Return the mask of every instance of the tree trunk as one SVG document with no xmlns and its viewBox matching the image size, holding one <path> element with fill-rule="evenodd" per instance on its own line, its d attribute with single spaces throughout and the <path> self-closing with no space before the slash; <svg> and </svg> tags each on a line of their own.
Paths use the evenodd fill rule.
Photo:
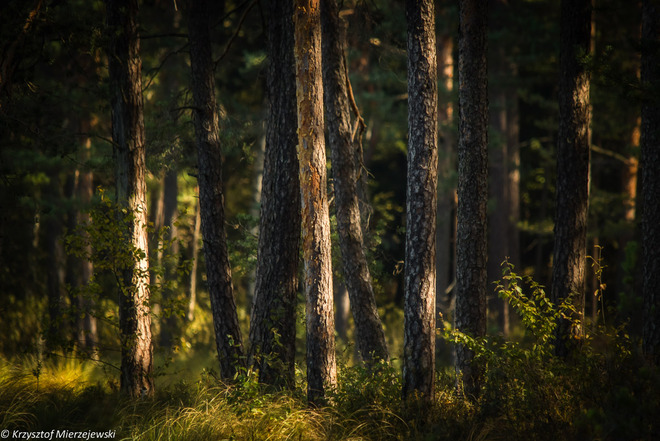
<svg viewBox="0 0 660 441">
<path fill-rule="evenodd" d="M 122 348 L 121 375 L 121 390 L 132 398 L 153 395 L 151 323 L 149 300 L 149 278 L 147 232 L 147 211 L 145 169 L 145 136 L 139 44 L 137 17 L 138 9 L 137 0 L 107 0 L 108 25 L 110 38 L 109 71 L 111 88 L 112 130 L 116 168 L 116 183 L 117 201 L 135 216 L 129 228 L 129 246 L 139 251 L 134 266 L 124 272 L 119 301 L 119 317 Z"/>
<path fill-rule="evenodd" d="M 45 240 L 48 259 L 46 276 L 47 276 L 48 310 L 48 327 L 46 337 L 46 345 L 48 350 L 53 351 L 64 344 L 64 334 L 65 324 L 63 319 L 64 299 L 65 266 L 64 251 L 62 244 L 62 232 L 63 228 L 60 218 L 61 214 L 53 210 L 45 215 Z M 46 192 L 49 198 L 49 203 L 54 204 L 62 199 L 62 194 L 58 170 L 54 170 L 49 173 L 50 180 Z"/>
<path fill-rule="evenodd" d="M 484 336 L 486 331 L 487 251 L 488 146 L 488 94 L 486 49 L 487 3 L 480 0 L 461 0 L 460 5 L 459 44 L 459 132 L 458 165 L 457 276 L 455 323 L 457 329 L 474 337 Z M 467 397 L 477 397 L 480 387 L 481 369 L 473 363 L 474 353 L 460 344 L 456 350 L 456 369 Z"/>
<path fill-rule="evenodd" d="M 321 61 L 321 30 L 319 0 L 296 0 L 294 14 L 298 133 L 298 149 L 302 214 L 302 235 L 304 267 L 304 286 L 307 304 L 306 308 L 308 401 L 313 404 L 323 404 L 330 388 L 336 386 L 336 372 L 330 226 L 327 193 L 326 161 L 324 133 L 323 92 Z"/>
<path fill-rule="evenodd" d="M 660 365 L 660 224 L 658 220 L 660 216 L 660 165 L 660 104 L 658 97 L 660 78 L 660 2 L 656 0 L 644 0 L 642 4 L 642 55 L 641 78 L 642 86 L 645 90 L 645 100 L 642 105 L 641 151 L 643 204 L 642 232 L 643 254 L 643 286 L 644 308 L 643 351 L 648 360 L 656 365 Z"/>
<path fill-rule="evenodd" d="M 557 305 L 567 300 L 576 308 L 576 315 L 568 319 L 560 319 L 556 331 L 555 351 L 558 356 L 567 357 L 582 337 L 582 328 L 575 320 L 582 321 L 584 314 L 584 289 L 586 265 L 586 246 L 590 157 L 589 134 L 590 115 L 589 104 L 589 74 L 582 58 L 590 53 L 592 0 L 563 0 L 561 6 L 560 68 L 561 75 L 559 86 L 559 131 L 558 136 L 555 235 L 551 295 L 552 301 Z"/>
<path fill-rule="evenodd" d="M 199 247 L 199 242 L 201 223 L 199 201 L 195 207 L 195 214 L 191 247 L 190 254 L 192 262 L 190 274 L 190 278 L 188 288 L 189 292 L 188 297 L 187 320 L 191 323 L 194 319 L 194 312 L 196 304 L 197 282 Z"/>
<path fill-rule="evenodd" d="M 413 393 L 418 393 L 425 400 L 432 401 L 434 397 L 435 355 L 436 223 L 437 197 L 437 171 L 438 163 L 437 140 L 437 71 L 434 3 L 430 0 L 410 0 L 406 2 L 408 70 L 408 156 L 405 272 L 403 390 L 404 398 L 412 397 Z"/>
<path fill-rule="evenodd" d="M 452 135 L 453 113 L 453 104 L 451 100 L 451 93 L 453 89 L 454 67 L 453 51 L 454 45 L 452 35 L 443 35 L 438 45 L 438 67 L 441 77 L 440 83 L 444 86 L 441 90 L 438 116 L 440 137 L 438 159 L 438 191 L 436 245 L 436 319 L 439 313 L 448 312 L 449 304 L 447 291 L 455 276 L 455 260 L 453 256 L 454 245 L 453 234 L 455 219 L 454 202 L 456 190 L 456 183 L 452 172 L 455 167 L 455 139 Z"/>
<path fill-rule="evenodd" d="M 194 107 L 194 121 L 198 158 L 201 228 L 209 289 L 218 357 L 220 365 L 221 376 L 225 379 L 232 379 L 240 366 L 244 364 L 242 341 L 234 298 L 225 232 L 224 201 L 222 178 L 222 153 L 219 138 L 219 120 L 216 103 L 212 54 L 210 35 L 211 11 L 208 0 L 195 0 L 190 3 L 189 28 L 190 56 L 192 75 L 192 87 Z"/>
<path fill-rule="evenodd" d="M 323 82 L 325 97 L 325 112 L 331 155 L 337 222 L 344 277 L 349 296 L 356 332 L 357 349 L 361 357 L 367 364 L 372 364 L 376 359 L 388 360 L 389 356 L 382 326 L 378 313 L 372 284 L 372 280 L 365 253 L 358 190 L 359 167 L 362 163 L 356 163 L 356 155 L 351 128 L 347 71 L 344 54 L 345 40 L 345 25 L 340 22 L 339 11 L 335 0 L 324 0 L 321 5 L 321 21 L 323 36 L 322 46 L 323 58 Z M 363 121 L 357 120 L 354 124 L 359 125 Z"/>
<path fill-rule="evenodd" d="M 165 251 L 177 260 L 179 253 L 179 243 L 177 239 L 177 227 L 175 221 L 178 216 L 178 174 L 176 169 L 171 168 L 166 171 L 163 181 L 163 210 L 162 227 L 168 228 L 159 244 L 158 261 L 160 265 L 164 265 L 163 272 L 165 282 L 176 281 L 178 277 L 176 267 L 171 258 L 163 259 Z M 168 287 L 166 282 L 162 292 L 163 306 L 167 308 L 164 320 L 161 324 L 160 337 L 160 347 L 170 347 L 178 339 L 180 330 L 180 311 L 178 305 L 178 291 Z M 170 247 L 162 242 L 171 242 Z"/>
<path fill-rule="evenodd" d="M 296 148 L 297 140 L 296 85 L 295 73 L 293 7 L 293 2 L 270 2 L 270 18 L 268 32 L 268 48 L 269 54 L 268 85 L 269 109 L 262 183 L 258 254 L 250 331 L 250 362 L 259 372 L 259 380 L 264 383 L 291 388 L 295 387 L 296 298 L 297 300 L 301 218 L 299 170 Z"/>
</svg>

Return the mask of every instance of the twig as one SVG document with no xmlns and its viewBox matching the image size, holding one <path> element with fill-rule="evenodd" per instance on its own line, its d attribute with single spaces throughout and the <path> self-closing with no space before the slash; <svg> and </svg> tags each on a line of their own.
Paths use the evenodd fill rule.
<svg viewBox="0 0 660 441">
<path fill-rule="evenodd" d="M 217 67 L 217 66 L 228 53 L 233 43 L 237 37 L 242 27 L 243 22 L 244 22 L 249 11 L 257 4 L 257 0 L 253 0 L 244 11 L 234 32 L 227 44 L 224 51 L 220 57 L 214 62 L 214 71 Z"/>
</svg>

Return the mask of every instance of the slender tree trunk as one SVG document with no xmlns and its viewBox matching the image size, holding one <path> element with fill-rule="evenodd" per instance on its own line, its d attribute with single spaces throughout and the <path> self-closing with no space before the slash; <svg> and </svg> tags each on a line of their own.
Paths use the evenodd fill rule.
<svg viewBox="0 0 660 441">
<path fill-rule="evenodd" d="M 250 337 L 250 363 L 259 370 L 259 380 L 264 383 L 291 388 L 295 387 L 295 362 L 296 308 L 297 299 L 301 218 L 299 168 L 296 149 L 298 138 L 297 131 L 296 88 L 294 47 L 293 2 L 270 2 L 269 7 L 268 49 L 269 53 L 268 86 L 269 109 L 262 184 L 258 252 L 255 287 L 251 316 Z"/>
<path fill-rule="evenodd" d="M 53 211 L 45 215 L 45 230 L 46 236 L 45 240 L 48 258 L 47 269 L 48 317 L 48 328 L 46 336 L 46 343 L 48 350 L 53 351 L 64 344 L 64 334 L 65 324 L 63 319 L 64 301 L 65 263 L 63 246 L 61 241 L 63 228 L 60 218 L 60 214 Z M 61 187 L 58 170 L 53 170 L 49 175 L 50 180 L 47 191 L 51 204 L 62 199 Z"/>
<path fill-rule="evenodd" d="M 176 271 L 176 267 L 171 258 L 163 259 L 165 253 L 175 256 L 179 256 L 179 243 L 177 239 L 177 227 L 175 221 L 178 215 L 178 174 L 175 168 L 171 168 L 166 171 L 163 181 L 163 215 L 162 224 L 167 230 L 159 242 L 158 259 L 159 264 L 163 266 L 164 281 L 176 281 L 178 276 Z M 170 347 L 178 339 L 180 330 L 180 311 L 178 307 L 178 291 L 166 286 L 162 290 L 163 306 L 169 309 L 164 319 L 161 324 L 160 337 L 160 347 Z M 170 247 L 165 245 L 171 243 Z"/>
<path fill-rule="evenodd" d="M 199 243 L 201 224 L 200 206 L 198 202 L 195 207 L 195 215 L 193 229 L 192 243 L 190 253 L 192 261 L 188 291 L 189 289 L 188 297 L 187 320 L 191 323 L 194 319 L 194 312 L 196 304 L 197 282 L 199 247 Z"/>
<path fill-rule="evenodd" d="M 323 82 L 325 97 L 325 113 L 328 130 L 328 141 L 330 145 L 339 241 L 342 258 L 344 277 L 348 291 L 356 332 L 357 349 L 361 357 L 368 365 L 378 359 L 388 360 L 389 356 L 382 326 L 378 313 L 369 269 L 364 249 L 363 234 L 358 193 L 358 180 L 361 163 L 356 163 L 356 155 L 350 120 L 347 68 L 344 54 L 345 40 L 345 25 L 340 21 L 338 8 L 335 0 L 324 0 L 321 4 L 321 21 L 323 36 L 322 48 L 323 56 Z M 363 123 L 359 119 L 355 125 Z"/>
<path fill-rule="evenodd" d="M 453 49 L 454 43 L 451 35 L 443 35 L 438 45 L 438 69 L 440 73 L 442 86 L 441 90 L 438 117 L 440 128 L 440 135 L 438 159 L 438 189 L 436 247 L 436 319 L 439 313 L 448 311 L 449 305 L 447 290 L 455 276 L 455 259 L 453 259 L 453 234 L 455 219 L 454 202 L 456 190 L 456 184 L 452 172 L 455 167 L 455 139 L 452 135 L 453 111 L 453 104 L 451 100 L 451 93 L 453 89 L 454 69 Z"/>
<path fill-rule="evenodd" d="M 460 0 L 459 46 L 459 125 L 458 172 L 457 278 L 455 324 L 457 329 L 474 337 L 484 336 L 486 331 L 487 253 L 488 141 L 488 94 L 486 49 L 487 3 L 480 0 Z M 462 384 L 464 393 L 471 398 L 477 396 L 480 390 L 481 370 L 473 361 L 474 353 L 460 344 L 456 350 L 456 369 Z"/>
<path fill-rule="evenodd" d="M 590 111 L 589 106 L 589 74 L 582 58 L 590 52 L 591 0 L 562 0 L 561 15 L 559 109 L 560 114 L 557 161 L 557 195 L 555 225 L 555 237 L 551 294 L 552 301 L 557 305 L 568 299 L 575 307 L 576 315 L 570 319 L 560 319 L 556 331 L 555 351 L 558 356 L 567 357 L 582 337 L 582 327 L 574 321 L 584 318 L 584 287 L 586 271 L 586 246 L 590 155 L 589 136 Z"/>
<path fill-rule="evenodd" d="M 643 288 L 644 306 L 643 351 L 648 360 L 656 365 L 660 365 L 660 221 L 660 173 L 660 103 L 658 99 L 660 79 L 660 0 L 642 0 L 642 55 L 641 82 L 647 97 L 642 106 L 641 149 L 643 205 L 642 232 L 643 256 Z"/>
<path fill-rule="evenodd" d="M 242 341 L 234 298 L 224 225 L 225 221 L 222 176 L 222 153 L 219 138 L 219 122 L 215 94 L 212 53 L 210 36 L 211 10 L 208 0 L 193 0 L 190 5 L 189 28 L 190 54 L 192 74 L 192 87 L 194 106 L 194 120 L 198 157 L 201 227 L 209 290 L 220 370 L 223 378 L 232 379 L 240 366 L 244 364 Z"/>
<path fill-rule="evenodd" d="M 294 13 L 296 76 L 298 128 L 298 146 L 302 215 L 302 235 L 304 267 L 304 286 L 307 304 L 306 311 L 308 401 L 313 404 L 321 404 L 326 400 L 328 391 L 336 385 L 336 372 L 330 228 L 327 189 L 323 104 L 323 90 L 321 62 L 321 30 L 319 0 L 296 0 Z"/>
<path fill-rule="evenodd" d="M 110 40 L 109 67 L 112 106 L 112 130 L 116 168 L 116 189 L 118 202 L 124 205 L 135 216 L 129 227 L 129 246 L 139 251 L 140 256 L 136 258 L 134 267 L 125 271 L 119 301 L 119 315 L 122 350 L 121 373 L 121 390 L 132 398 L 153 395 L 151 323 L 149 300 L 149 281 L 148 248 L 146 227 L 147 223 L 145 138 L 139 42 L 137 18 L 138 8 L 137 0 L 107 0 L 107 9 Z"/>
<path fill-rule="evenodd" d="M 435 336 L 436 242 L 437 178 L 438 157 L 437 146 L 437 73 L 434 2 L 430 0 L 410 0 L 405 3 L 408 35 L 407 51 L 408 55 L 408 145 L 407 216 L 405 270 L 403 392 L 403 397 L 412 397 L 413 393 L 419 393 L 423 399 L 431 401 L 434 397 L 435 359 Z"/>
</svg>

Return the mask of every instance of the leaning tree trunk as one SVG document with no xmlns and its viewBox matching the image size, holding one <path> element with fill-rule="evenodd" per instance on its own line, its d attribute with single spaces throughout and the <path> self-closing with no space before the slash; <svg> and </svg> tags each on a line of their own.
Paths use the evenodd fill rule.
<svg viewBox="0 0 660 441">
<path fill-rule="evenodd" d="M 299 169 L 296 149 L 297 139 L 296 87 L 294 50 L 293 2 L 270 2 L 270 19 L 268 31 L 269 68 L 268 77 L 269 110 L 262 184 L 258 253 L 250 330 L 250 362 L 259 372 L 259 380 L 264 383 L 291 388 L 295 387 L 295 369 L 296 303 L 298 284 L 300 233 L 301 223 Z"/>
<path fill-rule="evenodd" d="M 435 356 L 436 222 L 437 196 L 437 72 L 434 4 L 432 0 L 410 0 L 406 2 L 408 69 L 408 145 L 408 157 L 405 271 L 403 389 L 404 399 L 417 393 L 425 400 L 431 401 L 434 397 Z"/>
<path fill-rule="evenodd" d="M 586 246 L 590 157 L 589 134 L 590 113 L 589 102 L 589 72 L 581 59 L 589 53 L 591 42 L 591 0 L 562 0 L 561 7 L 559 109 L 559 131 L 558 135 L 555 236 L 551 293 L 551 299 L 557 305 L 569 300 L 577 312 L 569 318 L 560 318 L 556 329 L 555 351 L 558 356 L 565 357 L 574 349 L 582 334 L 580 322 L 584 315 L 584 289 L 586 265 Z"/>
<path fill-rule="evenodd" d="M 306 308 L 308 401 L 313 404 L 323 403 L 329 391 L 336 383 L 336 371 L 330 226 L 326 182 L 326 161 L 324 136 L 323 91 L 321 63 L 321 32 L 319 0 L 296 0 L 294 13 L 298 132 L 298 147 L 302 214 L 302 235 L 304 267 L 304 284 L 307 304 Z"/>
<path fill-rule="evenodd" d="M 336 0 L 324 0 L 321 6 L 321 21 L 323 36 L 322 48 L 323 56 L 323 78 L 325 98 L 325 112 L 331 155 L 337 222 L 344 277 L 348 291 L 356 332 L 357 348 L 362 359 L 369 364 L 378 359 L 388 360 L 389 358 L 384 332 L 378 313 L 369 269 L 364 248 L 360 209 L 358 197 L 358 167 L 362 164 L 357 164 L 350 120 L 347 70 L 344 53 L 345 41 L 345 30 L 340 18 Z"/>
<path fill-rule="evenodd" d="M 656 365 L 660 365 L 660 222 L 660 173 L 660 109 L 659 95 L 660 73 L 660 2 L 656 0 L 644 0 L 642 10 L 642 57 L 641 76 L 642 86 L 647 89 L 645 95 L 647 97 L 642 106 L 641 151 L 643 207 L 642 230 L 643 252 L 643 286 L 644 308 L 643 349 L 646 358 Z"/>
<path fill-rule="evenodd" d="M 486 47 L 487 19 L 487 2 L 480 0 L 461 0 L 460 6 L 459 51 L 459 134 L 458 157 L 457 270 L 455 324 L 457 329 L 474 337 L 484 336 L 486 331 L 487 253 L 488 139 L 488 93 Z M 456 369 L 462 384 L 463 391 L 469 398 L 479 394 L 481 370 L 474 362 L 474 353 L 462 344 L 456 348 Z"/>
<path fill-rule="evenodd" d="M 128 246 L 137 251 L 134 266 L 124 271 L 119 301 L 119 324 L 121 340 L 121 390 L 132 397 L 153 395 L 151 323 L 149 300 L 149 276 L 147 230 L 147 209 L 145 176 L 146 164 L 141 71 L 137 18 L 138 6 L 137 0 L 107 0 L 108 25 L 110 38 L 109 71 L 111 89 L 112 131 L 116 169 L 116 185 L 117 201 L 125 206 L 134 217 L 128 228 Z"/>
<path fill-rule="evenodd" d="M 210 35 L 210 26 L 211 20 L 208 0 L 193 0 L 190 5 L 189 26 L 190 56 L 192 73 L 193 113 L 198 157 L 199 189 L 202 236 L 207 275 L 218 357 L 220 365 L 221 377 L 231 380 L 244 362 L 242 340 L 233 293 L 230 265 L 224 227 L 224 200 L 222 180 L 222 155 L 219 137 L 219 119 L 216 107 L 215 86 Z"/>
</svg>

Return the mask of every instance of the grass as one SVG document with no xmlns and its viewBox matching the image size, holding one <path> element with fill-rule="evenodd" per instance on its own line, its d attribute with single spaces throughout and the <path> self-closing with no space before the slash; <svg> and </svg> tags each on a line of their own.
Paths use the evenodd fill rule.
<svg viewBox="0 0 660 441">
<path fill-rule="evenodd" d="M 399 370 L 386 362 L 370 370 L 359 367 L 340 366 L 340 382 L 329 407 L 319 409 L 307 407 L 301 373 L 298 386 L 294 391 L 274 392 L 258 384 L 253 373 L 245 373 L 232 384 L 222 384 L 211 369 L 187 379 L 158 378 L 156 397 L 148 400 L 128 401 L 119 395 L 116 380 L 91 362 L 52 359 L 40 362 L 33 358 L 0 361 L 0 430 L 48 431 L 66 429 L 76 431 L 116 431 L 116 439 L 157 440 L 437 440 L 658 440 L 660 405 L 660 376 L 657 369 L 646 366 L 633 356 L 623 356 L 622 347 L 610 345 L 611 351 L 597 354 L 587 351 L 584 359 L 567 364 L 537 365 L 534 360 L 509 349 L 491 356 L 482 398 L 474 403 L 456 394 L 454 375 L 451 370 L 438 374 L 436 399 L 432 405 L 401 402 Z"/>
</svg>

